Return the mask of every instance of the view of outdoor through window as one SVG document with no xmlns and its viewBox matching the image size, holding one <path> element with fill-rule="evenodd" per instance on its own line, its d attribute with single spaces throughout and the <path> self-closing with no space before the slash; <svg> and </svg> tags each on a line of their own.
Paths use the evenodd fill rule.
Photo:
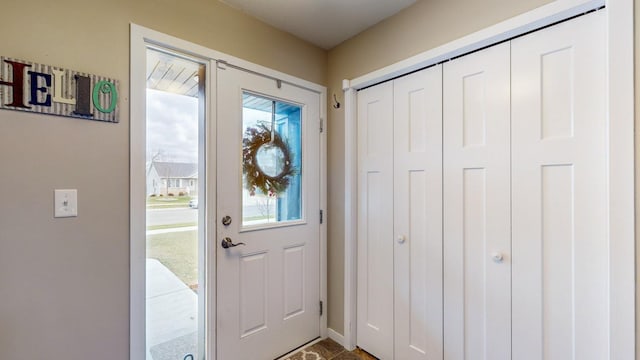
<svg viewBox="0 0 640 360">
<path fill-rule="evenodd" d="M 243 226 L 251 226 L 298 220 L 302 219 L 302 175 L 302 153 L 301 106 L 282 102 L 245 92 L 243 96 L 243 179 L 242 208 Z"/>
<path fill-rule="evenodd" d="M 147 220 L 146 242 L 147 246 L 146 267 L 146 330 L 147 360 L 198 359 L 199 333 L 198 298 L 202 290 L 199 286 L 199 226 L 198 221 L 199 193 L 199 114 L 204 66 L 194 61 L 152 49 L 147 49 L 147 120 L 146 186 Z"/>
</svg>

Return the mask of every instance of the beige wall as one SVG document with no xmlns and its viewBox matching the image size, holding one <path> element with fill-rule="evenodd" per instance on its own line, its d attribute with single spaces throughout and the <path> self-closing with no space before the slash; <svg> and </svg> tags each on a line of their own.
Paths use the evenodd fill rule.
<svg viewBox="0 0 640 360">
<path fill-rule="evenodd" d="M 128 359 L 129 343 L 129 22 L 134 23 L 166 33 L 324 85 L 327 68 L 325 51 L 263 24 L 214 0 L 29 0 L 4 0 L 0 6 L 0 55 L 12 57 L 120 79 L 121 123 L 113 124 L 0 110 L 0 359 L 15 360 L 68 359 L 119 360 Z M 53 220 L 53 192 L 54 188 L 78 188 L 79 217 Z"/>
</svg>

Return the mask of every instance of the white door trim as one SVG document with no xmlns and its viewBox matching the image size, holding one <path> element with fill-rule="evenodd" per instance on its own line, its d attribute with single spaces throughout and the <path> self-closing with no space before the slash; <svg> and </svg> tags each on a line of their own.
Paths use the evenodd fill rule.
<svg viewBox="0 0 640 360">
<path fill-rule="evenodd" d="M 145 222 L 146 210 L 145 201 L 146 123 L 145 91 L 146 87 L 146 45 L 156 45 L 184 54 L 211 61 L 224 61 L 235 66 L 310 90 L 320 94 L 320 117 L 326 120 L 326 87 L 220 52 L 144 27 L 132 23 L 130 31 L 130 210 L 130 360 L 146 360 L 145 339 L 145 271 L 144 261 L 146 254 L 145 239 L 146 227 Z M 201 216 L 200 220 L 206 230 L 207 243 L 215 243 L 216 229 L 216 172 L 216 156 L 208 156 L 216 146 L 216 89 L 215 66 L 207 66 L 206 133 L 206 148 L 198 151 L 205 151 L 205 162 L 208 169 L 213 169 L 208 175 L 206 192 L 207 196 L 206 202 L 209 213 Z M 216 254 L 207 250 L 205 264 L 208 278 L 205 287 L 207 302 L 205 313 L 208 321 L 206 358 L 216 360 L 216 302 Z M 320 300 L 327 305 L 327 224 L 325 220 L 320 226 Z M 323 121 L 325 125 L 320 140 L 320 207 L 326 211 L 327 197 L 327 155 L 326 146 L 327 122 Z M 327 313 L 326 308 L 320 320 L 320 334 L 323 338 L 327 336 Z"/>
<path fill-rule="evenodd" d="M 610 353 L 612 359 L 632 359 L 635 353 L 635 219 L 634 196 L 635 192 L 634 163 L 634 63 L 633 0 L 558 0 L 446 44 L 351 80 L 344 80 L 345 102 L 345 230 L 344 346 L 349 350 L 356 347 L 356 275 L 357 167 L 357 113 L 357 90 L 499 42 L 606 5 L 607 9 L 608 51 L 608 114 L 611 126 L 609 130 L 610 168 L 610 227 L 610 309 Z"/>
<path fill-rule="evenodd" d="M 146 280 L 146 270 L 143 262 L 146 256 L 146 207 L 144 202 L 137 199 L 145 199 L 146 193 L 146 175 L 145 171 L 146 157 L 146 121 L 135 122 L 131 119 L 146 119 L 146 106 L 137 106 L 131 105 L 130 111 L 130 240 L 130 359 L 145 359 L 146 355 L 145 342 L 146 298 L 145 294 Z M 145 90 L 146 58 L 144 37 L 138 36 L 133 37 L 134 32 L 132 28 L 130 46 L 130 90 L 131 104 L 145 102 Z"/>
<path fill-rule="evenodd" d="M 634 29 L 633 20 L 634 0 L 607 0 L 608 14 L 608 115 L 610 120 L 609 139 L 610 162 L 609 235 L 611 240 L 609 257 L 610 265 L 610 330 L 610 355 L 612 359 L 632 359 L 635 355 L 636 330 L 635 325 L 636 318 L 635 251 L 635 193 L 634 114 L 635 110 L 634 97 Z"/>
</svg>

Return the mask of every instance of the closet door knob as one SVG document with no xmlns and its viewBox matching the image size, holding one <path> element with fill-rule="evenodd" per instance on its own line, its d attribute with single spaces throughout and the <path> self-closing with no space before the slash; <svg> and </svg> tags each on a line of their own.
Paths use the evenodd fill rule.
<svg viewBox="0 0 640 360">
<path fill-rule="evenodd" d="M 406 241 L 406 237 L 403 235 L 399 235 L 397 238 L 397 242 L 400 244 L 402 244 Z"/>
<path fill-rule="evenodd" d="M 504 257 L 502 253 L 498 252 L 494 252 L 491 256 L 494 262 L 497 263 L 502 263 L 504 259 Z"/>
</svg>

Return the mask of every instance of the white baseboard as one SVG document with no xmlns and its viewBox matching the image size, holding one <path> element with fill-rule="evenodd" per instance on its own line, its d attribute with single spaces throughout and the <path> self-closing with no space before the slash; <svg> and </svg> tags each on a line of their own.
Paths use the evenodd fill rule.
<svg viewBox="0 0 640 360">
<path fill-rule="evenodd" d="M 344 336 L 341 334 L 330 328 L 327 329 L 328 335 L 328 337 L 337 343 L 344 347 Z"/>
</svg>

